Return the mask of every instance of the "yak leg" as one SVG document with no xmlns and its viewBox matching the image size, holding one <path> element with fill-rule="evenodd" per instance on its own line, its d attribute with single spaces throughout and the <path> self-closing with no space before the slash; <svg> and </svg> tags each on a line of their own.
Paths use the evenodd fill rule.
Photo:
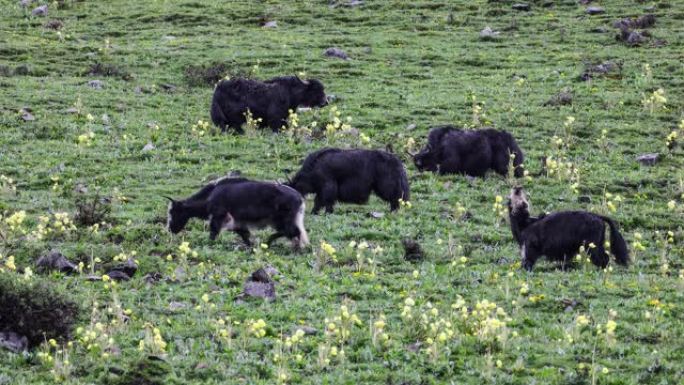
<svg viewBox="0 0 684 385">
<path fill-rule="evenodd" d="M 266 244 L 270 246 L 272 242 L 273 242 L 279 238 L 285 236 L 284 232 L 278 231 L 277 232 L 273 234 L 267 239 Z"/>
<path fill-rule="evenodd" d="M 530 242 L 526 242 L 521 246 L 522 266 L 526 271 L 532 271 L 532 269 L 537 260 L 541 255 L 540 251 L 529 243 Z"/>
<path fill-rule="evenodd" d="M 223 228 L 224 220 L 227 213 L 221 213 L 223 214 L 216 215 L 212 215 L 210 222 L 210 240 L 214 241 Z"/>
<path fill-rule="evenodd" d="M 603 245 L 603 242 L 599 243 L 596 243 L 596 247 L 592 248 L 589 248 L 588 253 L 593 264 L 601 268 L 605 268 L 608 264 L 609 260 L 609 256 L 606 251 Z"/>
<path fill-rule="evenodd" d="M 267 122 L 268 125 L 274 133 L 279 133 L 282 127 L 287 127 L 287 121 L 283 119 L 275 119 Z"/>
<path fill-rule="evenodd" d="M 235 229 L 234 232 L 239 235 L 247 247 L 248 246 L 252 246 L 252 242 L 250 240 L 250 233 L 248 229 L 244 229 L 240 228 L 241 229 Z"/>
<path fill-rule="evenodd" d="M 377 183 L 374 190 L 377 195 L 382 199 L 390 203 L 390 211 L 396 211 L 400 206 L 399 200 L 402 196 L 402 192 L 396 190 L 401 190 L 396 180 L 386 175 L 381 181 Z"/>
<path fill-rule="evenodd" d="M 326 213 L 333 213 L 333 208 L 337 197 L 338 185 L 334 182 L 329 182 L 324 185 L 320 192 L 316 197 L 317 201 L 320 197 L 320 204 L 325 207 Z"/>
</svg>

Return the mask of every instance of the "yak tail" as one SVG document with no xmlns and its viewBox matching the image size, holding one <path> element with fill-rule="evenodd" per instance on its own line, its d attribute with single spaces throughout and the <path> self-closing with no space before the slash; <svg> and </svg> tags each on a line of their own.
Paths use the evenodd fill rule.
<svg viewBox="0 0 684 385">
<path fill-rule="evenodd" d="M 405 169 L 403 165 L 400 161 L 399 164 L 400 170 L 399 181 L 399 185 L 402 193 L 402 197 L 401 199 L 405 201 L 409 201 L 410 199 L 410 189 L 407 174 Z"/>
<path fill-rule="evenodd" d="M 625 266 L 630 262 L 629 254 L 626 243 L 624 239 L 618 230 L 616 225 L 613 220 L 607 217 L 599 216 L 610 226 L 610 246 L 611 252 L 615 257 L 618 264 Z"/>
</svg>

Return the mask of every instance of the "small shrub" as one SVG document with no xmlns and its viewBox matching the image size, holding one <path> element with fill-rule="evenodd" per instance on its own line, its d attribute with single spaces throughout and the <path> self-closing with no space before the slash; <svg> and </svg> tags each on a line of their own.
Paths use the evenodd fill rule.
<svg viewBox="0 0 684 385">
<path fill-rule="evenodd" d="M 77 320 L 80 309 L 78 305 L 61 291 L 49 286 L 45 281 L 35 277 L 29 280 L 22 279 L 16 274 L 9 272 L 0 272 L 0 331 L 11 331 L 28 338 L 30 349 L 49 339 L 60 340 L 64 341 L 70 337 L 74 325 Z"/>
<path fill-rule="evenodd" d="M 246 71 L 236 68 L 236 63 L 232 62 L 213 62 L 209 64 L 199 65 L 191 65 L 186 67 L 184 73 L 185 79 L 189 86 L 194 87 L 199 87 L 208 85 L 212 86 L 222 79 L 227 76 L 232 77 L 249 77 L 250 73 Z"/>
<path fill-rule="evenodd" d="M 105 63 L 97 62 L 89 66 L 88 70 L 86 71 L 86 75 L 100 76 L 113 77 L 119 77 L 124 80 L 130 80 L 132 76 L 128 72 L 122 69 L 115 65 Z"/>
<path fill-rule="evenodd" d="M 109 217 L 111 213 L 111 199 L 107 197 L 104 197 L 97 193 L 93 195 L 81 194 L 76 195 L 75 204 L 76 207 L 75 222 L 82 226 L 92 226 L 92 225 L 104 222 L 109 222 Z"/>
</svg>

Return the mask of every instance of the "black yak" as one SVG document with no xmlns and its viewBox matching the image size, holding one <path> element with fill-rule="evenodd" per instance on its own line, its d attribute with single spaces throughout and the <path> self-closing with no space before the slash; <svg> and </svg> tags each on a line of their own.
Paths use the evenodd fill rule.
<svg viewBox="0 0 684 385">
<path fill-rule="evenodd" d="M 210 239 L 214 240 L 222 229 L 231 230 L 237 233 L 247 245 L 251 245 L 249 229 L 270 226 L 277 231 L 268 238 L 268 244 L 280 237 L 287 237 L 293 242 L 293 246 L 300 248 L 305 247 L 309 242 L 307 233 L 304 227 L 304 215 L 305 205 L 303 197 L 295 190 L 283 184 L 253 181 L 243 178 L 224 178 L 210 183 L 185 200 L 176 200 L 167 197 L 170 201 L 168 212 L 168 229 L 173 233 L 179 233 L 191 218 L 198 218 L 208 220 L 210 224 Z"/>
<path fill-rule="evenodd" d="M 310 154 L 305 159 L 301 168 L 287 184 L 304 195 L 312 193 L 316 195 L 312 213 L 317 214 L 321 208 L 325 207 L 326 213 L 332 213 L 335 201 L 360 204 L 366 203 L 372 191 L 382 199 L 390 203 L 390 209 L 394 211 L 400 207 L 400 200 L 408 201 L 410 197 L 409 184 L 404 166 L 400 159 L 394 155 L 384 151 L 376 150 L 325 148 Z"/>
<path fill-rule="evenodd" d="M 509 215 L 512 233 L 521 249 L 523 268 L 530 271 L 539 257 L 545 255 L 549 260 L 560 261 L 564 264 L 572 264 L 572 258 L 578 254 L 581 246 L 587 251 L 593 264 L 602 268 L 606 267 L 609 261 L 609 256 L 604 248 L 606 224 L 610 227 L 610 249 L 618 264 L 626 266 L 629 262 L 629 255 L 626 243 L 613 220 L 607 217 L 584 211 L 563 211 L 537 217 L 531 217 L 529 211 L 529 202 L 525 193 L 521 187 L 514 187 L 508 201 Z"/>
<path fill-rule="evenodd" d="M 296 110 L 298 106 L 311 107 L 322 107 L 328 103 L 323 84 L 316 79 L 302 80 L 296 76 L 285 76 L 271 79 L 263 82 L 255 80 L 239 78 L 221 81 L 217 86 L 213 95 L 210 112 L 213 123 L 224 131 L 229 127 L 240 133 L 244 132 L 241 127 L 246 121 L 246 113 L 250 111 L 254 119 L 261 119 L 259 127 L 270 127 L 275 133 L 286 125 L 289 110 Z"/>
<path fill-rule="evenodd" d="M 492 170 L 502 175 L 507 175 L 511 156 L 515 156 L 512 163 L 514 167 L 514 175 L 520 178 L 523 174 L 523 167 L 524 155 L 512 135 L 505 131 L 492 129 L 468 130 L 459 129 L 449 125 L 434 128 L 430 130 L 426 147 L 417 154 L 412 154 L 416 167 L 421 171 L 425 170 L 445 174 L 464 174 L 475 177 L 483 177 L 488 170 Z"/>
</svg>

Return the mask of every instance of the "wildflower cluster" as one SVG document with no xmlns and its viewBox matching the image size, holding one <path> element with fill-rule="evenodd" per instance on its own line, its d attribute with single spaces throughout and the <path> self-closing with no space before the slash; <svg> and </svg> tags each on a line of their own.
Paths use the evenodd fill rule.
<svg viewBox="0 0 684 385">
<path fill-rule="evenodd" d="M 389 334 L 385 330 L 387 324 L 386 318 L 384 314 L 380 314 L 375 321 L 370 323 L 371 341 L 374 347 L 378 348 L 382 346 L 387 346 L 390 342 L 390 338 Z"/>
<path fill-rule="evenodd" d="M 338 313 L 331 317 L 326 317 L 324 321 L 325 323 L 325 341 L 319 344 L 318 348 L 319 356 L 319 364 L 323 367 L 329 366 L 333 359 L 344 360 L 345 356 L 344 346 L 349 342 L 353 328 L 363 325 L 361 321 L 356 314 L 350 311 L 347 305 L 341 305 Z"/>
<path fill-rule="evenodd" d="M 49 339 L 41 348 L 41 350 L 36 355 L 39 360 L 44 366 L 49 368 L 54 380 L 60 382 L 67 380 L 70 376 L 73 370 L 73 366 L 70 360 L 70 351 L 73 346 L 73 342 L 69 342 L 64 346 L 60 346 L 55 339 Z"/>
<path fill-rule="evenodd" d="M 613 194 L 609 192 L 605 192 L 603 201 L 605 206 L 609 212 L 614 213 L 617 211 L 617 205 L 621 203 L 623 199 L 620 195 L 616 194 Z"/>
<path fill-rule="evenodd" d="M 366 252 L 369 248 L 369 244 L 365 241 L 358 243 L 355 241 L 351 241 L 348 245 L 348 247 L 355 256 L 357 268 L 357 273 L 360 274 L 367 270 L 367 275 L 373 278 L 376 274 L 377 264 L 375 256 L 383 252 L 383 247 L 377 246 L 371 250 L 374 257 L 366 256 Z"/>
<path fill-rule="evenodd" d="M 507 209 L 506 207 L 503 203 L 503 197 L 500 195 L 496 195 L 492 209 L 492 210 L 495 214 L 497 227 L 499 223 L 501 218 L 505 218 L 507 215 Z"/>
<path fill-rule="evenodd" d="M 202 137 L 208 133 L 210 129 L 210 125 L 208 121 L 206 121 L 199 119 L 196 124 L 191 125 L 191 130 L 192 134 L 198 137 Z"/>
<path fill-rule="evenodd" d="M 58 212 L 48 216 L 43 215 L 38 217 L 38 224 L 36 229 L 31 232 L 31 238 L 36 240 L 51 239 L 67 234 L 72 231 L 77 230 L 75 225 L 67 213 L 63 212 Z"/>
<path fill-rule="evenodd" d="M 8 217 L 4 219 L 4 221 L 8 229 L 12 232 L 24 233 L 26 232 L 22 225 L 26 217 L 26 212 L 23 210 L 15 212 Z"/>
<path fill-rule="evenodd" d="M 16 183 L 13 178 L 8 177 L 4 174 L 0 174 L 0 188 L 5 191 L 11 192 L 12 193 L 16 193 Z"/>
<path fill-rule="evenodd" d="M 145 330 L 145 337 L 139 341 L 138 348 L 139 351 L 145 351 L 152 354 L 160 355 L 164 355 L 166 352 L 167 344 L 163 338 L 160 329 L 148 322 L 144 324 Z"/>
<path fill-rule="evenodd" d="M 324 240 L 321 240 L 319 250 L 316 251 L 316 256 L 317 258 L 316 263 L 316 267 L 318 271 L 324 266 L 329 263 L 334 262 L 332 263 L 337 263 L 337 251 L 332 245 L 328 243 Z"/>
<path fill-rule="evenodd" d="M 266 323 L 263 319 L 253 320 L 251 319 L 246 322 L 247 329 L 249 334 L 254 336 L 258 338 L 264 338 L 267 332 L 265 327 L 267 327 Z"/>
<path fill-rule="evenodd" d="M 332 136 L 336 133 L 342 131 L 348 131 L 351 127 L 350 123 L 352 120 L 351 116 L 347 116 L 344 123 L 341 117 L 341 113 L 336 106 L 332 106 L 329 110 L 329 123 L 326 124 L 325 129 L 325 133 L 328 137 Z"/>
<path fill-rule="evenodd" d="M 77 137 L 77 142 L 79 146 L 83 146 L 87 147 L 91 146 L 95 138 L 95 134 L 93 131 L 89 130 L 88 131 L 82 134 Z"/>
<path fill-rule="evenodd" d="M 684 135 L 684 119 L 682 119 L 678 126 L 678 129 L 671 131 L 667 136 L 665 142 L 666 147 L 669 151 L 673 151 L 678 144 L 678 140 L 680 136 Z"/>
<path fill-rule="evenodd" d="M 4 258 L 2 254 L 0 254 L 0 271 L 7 270 L 12 271 L 16 271 L 15 257 L 11 255 L 5 258 Z"/>
<path fill-rule="evenodd" d="M 263 120 L 262 118 L 255 118 L 249 108 L 245 113 L 245 122 L 243 128 L 247 135 L 251 137 L 255 136 Z"/>
<path fill-rule="evenodd" d="M 454 326 L 448 317 L 440 317 L 440 311 L 429 302 L 425 306 L 420 316 L 420 326 L 424 333 L 426 347 L 425 352 L 429 354 L 434 361 L 438 359 L 442 350 L 447 347 L 447 342 L 455 336 Z"/>
<path fill-rule="evenodd" d="M 642 104 L 644 108 L 648 109 L 651 114 L 659 110 L 666 110 L 667 99 L 665 96 L 665 92 L 663 88 L 659 88 L 654 91 L 648 96 L 644 95 L 644 99 L 642 100 Z"/>
</svg>

